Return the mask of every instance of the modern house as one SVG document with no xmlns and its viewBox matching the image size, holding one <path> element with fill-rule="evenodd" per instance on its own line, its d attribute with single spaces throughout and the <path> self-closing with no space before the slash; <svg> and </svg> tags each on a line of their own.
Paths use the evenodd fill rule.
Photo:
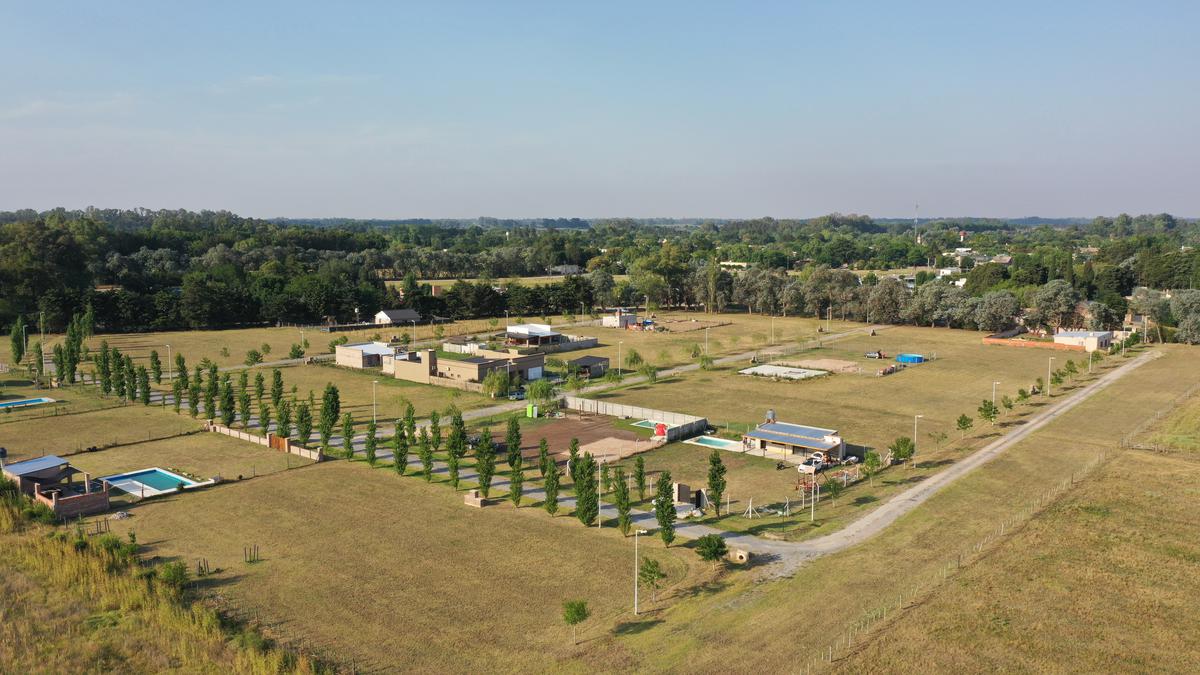
<svg viewBox="0 0 1200 675">
<path fill-rule="evenodd" d="M 596 356 L 589 355 L 570 360 L 566 362 L 568 369 L 577 373 L 581 376 L 589 379 L 603 376 L 610 366 L 610 359 L 606 357 Z"/>
<path fill-rule="evenodd" d="M 519 347 L 539 347 L 545 345 L 556 345 L 565 339 L 563 335 L 552 330 L 551 326 L 544 324 L 517 324 L 506 327 L 505 340 L 506 344 Z"/>
<path fill-rule="evenodd" d="M 351 344 L 339 345 L 335 348 L 335 363 L 339 366 L 361 369 L 379 367 L 383 367 L 385 359 L 389 360 L 394 357 L 396 352 L 395 348 L 384 342 L 367 342 Z"/>
<path fill-rule="evenodd" d="M 1112 343 L 1113 335 L 1112 331 L 1061 331 L 1053 336 L 1055 344 L 1071 345 L 1081 347 L 1087 352 L 1109 349 Z"/>
<path fill-rule="evenodd" d="M 390 310 L 382 310 L 375 314 L 374 319 L 374 323 L 378 325 L 408 324 L 414 321 L 419 322 L 422 316 L 416 311 L 411 309 L 392 309 Z"/>
<path fill-rule="evenodd" d="M 17 484 L 20 491 L 51 508 L 61 519 L 103 512 L 109 508 L 109 485 L 98 481 L 96 485 L 89 475 L 76 469 L 66 460 L 55 455 L 48 456 L 4 465 L 2 471 L 4 478 Z M 83 480 L 77 483 L 73 480 L 77 474 L 83 474 Z"/>
<path fill-rule="evenodd" d="M 825 453 L 827 457 L 841 460 L 845 451 L 845 443 L 836 430 L 808 426 L 775 421 L 772 415 L 769 420 L 743 435 L 743 444 L 748 448 L 761 451 L 764 455 L 771 453 L 787 456 L 806 456 L 818 451 Z"/>
<path fill-rule="evenodd" d="M 601 322 L 602 327 L 619 328 L 623 329 L 630 325 L 637 324 L 637 311 L 623 308 L 617 308 L 613 314 L 602 317 Z"/>
<path fill-rule="evenodd" d="M 564 264 L 550 267 L 548 270 L 551 275 L 575 275 L 580 274 L 584 271 L 579 265 L 571 264 Z"/>
<path fill-rule="evenodd" d="M 430 349 L 419 352 L 412 351 L 398 355 L 392 362 L 392 373 L 398 379 L 421 383 L 453 386 L 453 383 L 481 383 L 490 372 L 499 370 L 523 381 L 543 378 L 546 357 L 543 353 L 519 354 L 479 350 L 472 356 L 461 358 L 439 358 L 435 350 Z"/>
</svg>

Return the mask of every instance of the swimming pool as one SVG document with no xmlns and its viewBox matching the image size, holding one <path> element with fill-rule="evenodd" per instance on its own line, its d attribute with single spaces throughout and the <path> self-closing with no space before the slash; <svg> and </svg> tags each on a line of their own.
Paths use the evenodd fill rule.
<svg viewBox="0 0 1200 675">
<path fill-rule="evenodd" d="M 743 444 L 738 441 L 724 439 L 711 436 L 703 436 L 703 435 L 686 440 L 685 443 L 724 450 L 735 451 L 740 452 L 744 450 Z"/>
<path fill-rule="evenodd" d="M 659 423 L 652 420 L 642 420 L 637 422 L 632 423 L 631 426 L 632 426 L 654 430 Z M 670 429 L 671 425 L 664 425 Z"/>
<path fill-rule="evenodd" d="M 189 487 L 199 484 L 193 480 L 161 468 L 157 467 L 104 477 L 101 479 L 114 487 L 133 495 L 145 497 L 174 492 L 183 487 Z"/>
<path fill-rule="evenodd" d="M 55 399 L 44 397 L 39 397 L 37 398 L 24 399 L 20 400 L 4 402 L 0 402 L 0 409 L 10 409 L 40 405 L 55 402 Z"/>
</svg>

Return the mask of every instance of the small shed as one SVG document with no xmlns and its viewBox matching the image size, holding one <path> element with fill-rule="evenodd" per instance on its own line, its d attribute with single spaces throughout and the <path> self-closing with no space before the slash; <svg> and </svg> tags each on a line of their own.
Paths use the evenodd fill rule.
<svg viewBox="0 0 1200 675">
<path fill-rule="evenodd" d="M 588 355 L 590 356 L 583 356 L 567 361 L 568 369 L 577 373 L 582 377 L 591 378 L 603 376 L 610 366 L 610 359 L 606 357 L 596 356 Z"/>
</svg>

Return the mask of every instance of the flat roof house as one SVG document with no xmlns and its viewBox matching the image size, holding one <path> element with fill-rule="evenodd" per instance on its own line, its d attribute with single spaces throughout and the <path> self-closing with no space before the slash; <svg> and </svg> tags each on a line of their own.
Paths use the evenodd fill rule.
<svg viewBox="0 0 1200 675">
<path fill-rule="evenodd" d="M 384 342 L 366 342 L 353 344 L 339 345 L 335 348 L 335 363 L 340 366 L 360 369 L 378 367 L 382 367 L 384 359 L 395 356 L 395 348 Z"/>
<path fill-rule="evenodd" d="M 1109 349 L 1112 343 L 1113 335 L 1112 331 L 1063 331 L 1053 335 L 1054 343 L 1058 344 L 1071 345 L 1083 347 L 1086 352 Z"/>
<path fill-rule="evenodd" d="M 411 309 L 392 309 L 390 310 L 380 310 L 374 317 L 374 323 L 378 325 L 406 324 L 414 321 L 419 322 L 422 316 L 416 311 Z"/>
<path fill-rule="evenodd" d="M 459 359 L 439 358 L 435 350 L 430 349 L 422 352 L 410 352 L 397 356 L 392 363 L 393 375 L 399 379 L 428 384 L 451 384 L 447 380 L 480 384 L 490 371 L 501 370 L 523 381 L 541 379 L 544 374 L 545 355 L 539 352 L 525 355 L 480 350 L 473 356 Z"/>
<path fill-rule="evenodd" d="M 506 331 L 506 344 L 517 346 L 527 346 L 532 347 L 546 345 L 556 345 L 564 340 L 564 336 L 553 330 L 548 324 L 519 324 L 507 326 Z"/>
<path fill-rule="evenodd" d="M 835 459 L 843 459 L 845 443 L 836 430 L 775 421 L 769 421 L 760 425 L 743 436 L 743 442 L 747 447 L 759 450 L 765 454 L 769 452 L 806 456 L 820 450 Z"/>
<path fill-rule="evenodd" d="M 4 478 L 17 484 L 20 491 L 51 508 L 61 519 L 103 512 L 109 508 L 109 486 L 103 482 L 93 485 L 90 475 L 75 468 L 66 460 L 54 454 L 38 458 L 5 465 L 2 471 Z M 73 480 L 77 474 L 83 474 L 83 480 L 77 483 Z"/>
<path fill-rule="evenodd" d="M 566 362 L 568 369 L 578 373 L 581 377 L 592 378 L 603 376 L 610 366 L 610 359 L 606 357 L 588 355 L 579 357 Z"/>
</svg>

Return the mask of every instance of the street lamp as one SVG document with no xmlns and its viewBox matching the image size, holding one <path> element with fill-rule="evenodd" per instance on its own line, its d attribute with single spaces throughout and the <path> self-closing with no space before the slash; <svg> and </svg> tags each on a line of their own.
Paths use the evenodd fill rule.
<svg viewBox="0 0 1200 675">
<path fill-rule="evenodd" d="M 618 341 L 618 360 L 617 369 L 619 375 L 622 371 L 622 349 L 623 341 Z M 706 336 L 707 334 L 707 328 L 706 330 Z M 707 347 L 706 350 L 707 353 Z"/>
<path fill-rule="evenodd" d="M 171 380 L 173 379 L 172 358 L 171 345 L 167 344 L 165 345 L 168 352 L 168 379 Z"/>
<path fill-rule="evenodd" d="M 412 331 L 413 337 L 412 342 L 415 350 L 416 347 L 417 339 L 416 320 L 412 320 Z"/>
<path fill-rule="evenodd" d="M 709 354 L 709 327 L 706 326 L 704 330 L 705 330 L 705 343 L 704 352 L 706 355 Z"/>
<path fill-rule="evenodd" d="M 638 534 L 647 534 L 647 530 L 639 529 L 635 529 L 635 545 L 634 568 L 634 608 L 633 612 L 636 617 L 638 614 L 638 601 L 639 585 L 638 574 L 639 566 L 638 543 Z"/>
<path fill-rule="evenodd" d="M 602 527 L 602 515 L 601 511 L 602 507 L 602 483 L 601 479 L 602 471 L 603 459 L 599 459 L 597 462 L 597 525 L 598 529 Z"/>
<path fill-rule="evenodd" d="M 1049 357 L 1048 363 L 1046 383 L 1045 392 L 1046 397 L 1049 398 L 1050 394 L 1050 388 L 1051 372 L 1052 364 L 1055 360 L 1055 357 Z"/>
<path fill-rule="evenodd" d="M 914 469 L 918 467 L 915 459 L 917 447 L 917 428 L 918 420 L 924 417 L 923 413 L 914 415 L 913 436 L 913 455 L 912 459 L 913 463 L 912 465 Z"/>
<path fill-rule="evenodd" d="M 377 420 L 376 413 L 376 386 L 379 382 L 376 380 L 372 380 L 372 418 L 374 424 Z"/>
<path fill-rule="evenodd" d="M 992 384 L 992 403 L 994 407 L 996 400 L 996 386 L 1001 383 L 995 380 Z"/>
</svg>

